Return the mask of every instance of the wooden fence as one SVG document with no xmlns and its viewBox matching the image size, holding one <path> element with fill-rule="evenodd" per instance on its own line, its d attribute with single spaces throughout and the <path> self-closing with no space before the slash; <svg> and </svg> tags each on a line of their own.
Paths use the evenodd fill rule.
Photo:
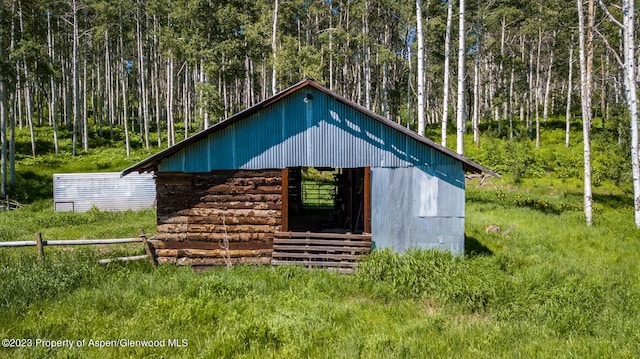
<svg viewBox="0 0 640 359">
<path fill-rule="evenodd" d="M 22 208 L 21 204 L 15 200 L 12 200 L 8 198 L 10 197 L 6 197 L 4 198 L 0 198 L 0 211 L 14 210 L 17 209 Z"/>
<path fill-rule="evenodd" d="M 141 235 L 137 238 L 100 239 L 88 239 L 66 240 L 43 240 L 41 233 L 36 233 L 34 241 L 14 241 L 0 242 L 0 248 L 36 246 L 39 260 L 44 260 L 45 256 L 44 246 L 67 246 L 90 245 L 110 245 L 132 243 L 142 243 L 145 251 L 145 255 L 101 259 L 98 263 L 109 263 L 115 261 L 129 261 L 145 259 L 149 259 L 150 262 L 155 268 L 156 264 L 154 256 L 145 234 L 141 230 Z"/>
</svg>

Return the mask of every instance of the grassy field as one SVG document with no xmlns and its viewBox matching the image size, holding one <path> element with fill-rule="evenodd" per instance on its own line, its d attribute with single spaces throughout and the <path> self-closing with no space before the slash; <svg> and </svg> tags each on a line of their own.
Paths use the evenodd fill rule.
<svg viewBox="0 0 640 359">
<path fill-rule="evenodd" d="M 618 194 L 598 194 L 611 199 L 598 205 L 595 227 L 584 227 L 578 192 L 572 192 L 570 183 L 558 184 L 544 195 L 533 180 L 518 187 L 500 181 L 469 185 L 467 213 L 467 253 L 464 259 L 440 253 L 418 251 L 402 255 L 379 251 L 362 264 L 359 273 L 353 276 L 295 268 L 237 267 L 230 271 L 220 268 L 196 275 L 190 269 L 165 265 L 153 271 L 146 262 L 103 265 L 96 264 L 97 253 L 87 249 L 68 251 L 53 249 L 45 263 L 37 263 L 32 248 L 1 250 L 0 301 L 0 337 L 31 340 L 32 347 L 0 349 L 0 357 L 261 357 L 476 357 L 637 357 L 640 353 L 640 296 L 638 234 L 633 225 L 630 206 Z M 57 215 L 34 207 L 29 215 L 20 211 L 0 216 L 14 223 L 29 218 L 25 223 L 52 216 L 54 222 L 74 223 L 68 233 L 84 232 L 84 237 L 123 236 L 136 228 L 114 226 L 112 233 L 101 230 L 123 220 L 119 215 L 103 213 L 67 214 L 55 220 Z M 124 214 L 143 227 L 153 226 L 153 216 L 148 212 Z M 47 348 L 42 340 L 74 340 L 74 348 Z M 501 226 L 501 234 L 484 232 L 487 225 Z M 109 344 L 132 344 L 121 340 L 141 341 L 134 346 L 100 347 Z M 142 347 L 151 339 L 158 347 Z"/>
<path fill-rule="evenodd" d="M 584 226 L 577 146 L 564 150 L 560 130 L 545 132 L 544 149 L 534 150 L 529 143 L 507 143 L 484 137 L 484 152 L 469 146 L 469 154 L 506 175 L 504 180 L 473 181 L 467 185 L 465 258 L 434 252 L 416 251 L 401 255 L 379 250 L 361 264 L 355 276 L 289 267 L 250 267 L 218 268 L 197 274 L 188 268 L 164 265 L 154 271 L 147 262 L 96 264 L 100 257 L 142 253 L 140 245 L 118 248 L 114 254 L 101 249 L 77 249 L 47 248 L 47 261 L 39 263 L 34 248 L 0 249 L 0 339 L 4 339 L 0 357 L 15 358 L 229 357 L 250 358 L 446 358 L 640 358 L 640 245 L 640 235 L 633 223 L 632 201 L 624 165 L 605 167 L 606 155 L 595 156 L 599 179 L 594 189 L 594 227 Z M 115 213 L 92 211 L 84 214 L 54 213 L 46 189 L 28 190 L 29 176 L 47 176 L 62 167 L 81 172 L 103 160 L 100 170 L 117 170 L 134 160 L 122 160 L 118 149 L 106 149 L 100 154 L 85 154 L 91 161 L 60 159 L 56 165 L 40 159 L 22 159 L 20 173 L 28 205 L 18 211 L 0 214 L 0 240 L 29 240 L 39 231 L 47 239 L 134 237 L 140 228 L 152 233 L 155 220 L 154 211 Z M 500 233 L 485 231 L 488 226 L 500 226 Z M 608 145 L 597 142 L 595 147 L 604 152 Z M 494 155 L 486 156 L 487 147 Z"/>
</svg>

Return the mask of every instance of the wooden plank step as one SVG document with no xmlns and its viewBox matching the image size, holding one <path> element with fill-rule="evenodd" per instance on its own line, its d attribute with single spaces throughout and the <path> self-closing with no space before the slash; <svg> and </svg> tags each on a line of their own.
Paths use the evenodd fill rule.
<svg viewBox="0 0 640 359">
<path fill-rule="evenodd" d="M 368 241 L 342 240 L 318 239 L 314 239 L 282 238 L 275 238 L 273 241 L 274 244 L 284 244 L 317 245 L 321 245 L 344 246 L 349 246 L 370 247 L 372 242 Z"/>
<path fill-rule="evenodd" d="M 272 252 L 272 258 L 289 258 L 314 259 L 326 259 L 342 261 L 355 261 L 361 257 L 357 255 L 341 254 L 329 254 L 307 253 L 286 253 Z"/>
<path fill-rule="evenodd" d="M 357 266 L 357 262 L 331 262 L 327 261 L 323 262 L 306 261 L 297 261 L 275 260 L 271 260 L 271 265 L 298 265 L 322 267 L 348 267 L 352 268 Z"/>
<path fill-rule="evenodd" d="M 289 251 L 298 251 L 321 252 L 348 252 L 369 253 L 371 248 L 367 247 L 344 247 L 322 246 L 303 246 L 281 245 L 274 245 L 273 250 L 278 252 Z"/>
</svg>

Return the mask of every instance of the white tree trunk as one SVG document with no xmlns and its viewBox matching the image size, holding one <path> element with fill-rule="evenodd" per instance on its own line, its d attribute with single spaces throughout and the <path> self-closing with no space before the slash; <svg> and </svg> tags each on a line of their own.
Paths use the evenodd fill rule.
<svg viewBox="0 0 640 359">
<path fill-rule="evenodd" d="M 25 106 L 27 121 L 29 127 L 31 143 L 32 155 L 35 159 L 36 155 L 36 143 L 34 129 L 32 110 L 31 92 L 30 83 L 30 76 L 25 57 L 23 54 L 22 59 L 22 69 L 24 76 L 24 88 Z M 17 1 L 18 8 L 19 20 L 20 32 L 24 34 L 23 14 L 21 5 L 21 1 Z"/>
<path fill-rule="evenodd" d="M 273 15 L 272 38 L 272 44 L 271 42 L 273 60 L 272 69 L 272 95 L 275 95 L 277 92 L 277 82 L 276 78 L 277 72 L 276 73 L 277 57 L 277 28 L 279 0 L 275 0 L 274 11 Z"/>
<path fill-rule="evenodd" d="M 465 12 L 465 7 L 464 0 L 459 0 L 459 29 L 458 52 L 458 87 L 457 114 L 456 118 L 457 126 L 457 153 L 462 155 L 464 152 L 464 136 L 465 114 L 465 18 L 464 20 Z"/>
<path fill-rule="evenodd" d="M 126 63 L 123 57 L 123 53 L 124 49 L 123 44 L 123 40 L 122 27 L 120 30 L 119 44 L 120 46 L 120 67 L 122 74 L 120 79 L 121 85 L 121 89 L 123 117 L 124 127 L 125 140 L 126 154 L 128 158 L 130 155 L 130 144 L 128 124 L 128 114 L 127 91 L 127 76 Z"/>
<path fill-rule="evenodd" d="M 584 209 L 586 224 L 590 226 L 593 222 L 592 211 L 591 165 L 590 130 L 591 116 L 591 91 L 589 83 L 588 53 L 589 49 L 587 48 L 589 40 L 589 35 L 585 36 L 586 26 L 585 27 L 584 14 L 582 0 L 576 0 L 579 20 L 579 49 L 580 67 L 581 89 L 582 118 L 583 122 L 584 158 Z"/>
<path fill-rule="evenodd" d="M 371 85 L 371 48 L 368 37 L 369 35 L 369 25 L 368 21 L 369 15 L 369 1 L 365 1 L 365 13 L 363 16 L 363 31 L 365 36 L 363 45 L 364 69 L 364 84 L 365 106 L 367 109 L 371 109 L 372 104 L 371 93 L 372 92 Z"/>
<path fill-rule="evenodd" d="M 540 29 L 539 32 L 537 47 L 536 73 L 534 93 L 532 96 L 534 96 L 535 115 L 536 127 L 536 148 L 539 148 L 540 136 L 539 106 L 540 98 L 540 70 L 541 52 L 542 36 L 542 32 Z"/>
<path fill-rule="evenodd" d="M 161 111 L 160 108 L 160 64 L 161 58 L 159 50 L 158 52 L 159 43 L 157 37 L 157 18 L 155 13 L 153 17 L 154 29 L 153 41 L 154 47 L 154 63 L 152 75 L 154 78 L 152 81 L 152 90 L 154 94 L 155 100 L 155 119 L 157 130 L 158 137 L 157 142 L 158 147 L 161 147 L 162 143 L 162 134 L 160 116 Z"/>
<path fill-rule="evenodd" d="M 0 194 L 2 197 L 6 197 L 8 192 L 7 171 L 7 116 L 6 97 L 4 87 L 4 76 L 3 72 L 0 72 Z M 2 31 L 0 31 L 0 58 L 3 58 L 2 35 Z M 0 0 L 0 24 L 3 20 L 2 13 L 3 15 L 3 0 Z"/>
<path fill-rule="evenodd" d="M 110 137 L 113 138 L 113 133 L 112 128 L 115 116 L 114 93 L 112 79 L 110 61 L 109 38 L 108 32 L 106 29 L 104 34 L 105 38 L 104 42 L 105 48 L 105 95 L 106 101 L 105 101 L 107 108 L 105 112 L 109 126 L 110 132 Z"/>
<path fill-rule="evenodd" d="M 78 40 L 79 36 L 78 31 L 77 14 L 78 8 L 76 0 L 73 0 L 71 5 L 73 14 L 73 34 L 72 57 L 72 120 L 73 124 L 72 135 L 72 153 L 75 157 L 77 153 L 76 146 L 77 148 L 77 128 L 79 112 L 78 89 L 78 77 L 77 62 Z"/>
<path fill-rule="evenodd" d="M 635 60 L 634 19 L 634 0 L 623 0 L 622 4 L 623 22 L 624 29 L 623 33 L 624 59 L 624 71 L 627 105 L 630 114 L 631 130 L 631 147 L 632 177 L 634 193 L 634 214 L 636 227 L 640 229 L 640 162 L 638 124 L 638 107 Z"/>
<path fill-rule="evenodd" d="M 48 109 L 49 115 L 49 121 L 53 128 L 54 150 L 57 155 L 59 152 L 58 135 L 57 126 L 56 111 L 55 104 L 56 106 L 55 98 L 56 100 L 55 80 L 53 74 L 50 77 L 50 89 Z M 50 11 L 48 11 L 47 16 L 47 37 L 48 53 L 50 60 L 53 64 L 54 58 L 54 44 L 52 35 L 51 30 L 51 18 L 53 13 Z M 2 58 L 1 53 L 0 54 L 0 58 Z M 0 9 L 2 8 L 0 3 Z"/>
<path fill-rule="evenodd" d="M 83 52 L 83 71 L 82 88 L 83 88 L 81 96 L 82 96 L 82 125 L 83 123 L 82 132 L 82 142 L 84 151 L 88 151 L 88 107 L 87 76 L 87 63 L 86 42 L 85 38 L 85 44 Z M 85 18 L 85 25 L 86 23 L 86 16 Z"/>
<path fill-rule="evenodd" d="M 446 147 L 447 141 L 447 130 L 449 111 L 449 98 L 450 76 L 450 60 L 451 30 L 453 7 L 453 0 L 449 0 L 447 7 L 447 20 L 445 36 L 445 54 L 443 88 L 443 102 L 442 125 L 441 145 Z"/>
<path fill-rule="evenodd" d="M 173 123 L 173 58 L 170 52 L 167 58 L 166 75 L 166 117 L 168 134 L 167 135 L 167 145 L 168 147 L 172 146 L 175 142 L 175 135 Z"/>
<path fill-rule="evenodd" d="M 142 105 L 142 109 L 144 132 L 145 149 L 149 149 L 149 117 L 147 89 L 144 55 L 142 41 L 143 43 L 141 24 L 141 4 L 139 1 L 138 6 L 136 20 L 137 46 L 140 88 L 141 98 L 139 101 Z"/>
<path fill-rule="evenodd" d="M 554 53 L 555 39 L 556 33 L 554 30 L 553 35 L 553 39 L 551 47 L 549 58 L 549 62 L 547 70 L 547 75 L 545 89 L 543 107 L 543 120 L 545 124 L 548 119 L 549 108 L 550 96 L 550 89 L 551 85 L 552 71 L 554 60 Z"/>
<path fill-rule="evenodd" d="M 184 70 L 183 95 L 183 111 L 184 133 L 184 137 L 185 139 L 189 137 L 189 78 L 189 66 L 187 61 L 183 66 Z"/>
<path fill-rule="evenodd" d="M 416 76 L 417 80 L 417 104 L 418 126 L 418 133 L 420 136 L 424 136 L 425 126 L 424 97 L 424 82 L 425 78 L 424 63 L 424 42 L 423 35 L 422 12 L 421 0 L 416 0 L 416 18 L 417 26 L 416 30 L 417 34 L 417 72 Z"/>
<path fill-rule="evenodd" d="M 511 70 L 509 90 L 508 110 L 509 122 L 509 138 L 512 139 L 513 137 L 513 119 L 514 105 L 513 107 L 514 99 L 514 91 L 515 75 L 515 71 L 513 63 L 511 66 Z"/>
<path fill-rule="evenodd" d="M 568 148 L 570 145 L 570 132 L 571 110 L 572 101 L 573 79 L 573 54 L 574 50 L 573 41 L 573 36 L 570 42 L 569 57 L 568 81 L 567 90 L 566 118 L 566 123 L 565 146 Z"/>
<path fill-rule="evenodd" d="M 474 72 L 473 95 L 474 95 L 473 102 L 473 108 L 472 123 L 474 143 L 479 149 L 480 145 L 479 128 L 480 106 L 480 43 L 479 39 L 476 43 L 477 47 L 474 62 Z M 478 34 L 475 36 L 479 36 Z"/>
</svg>

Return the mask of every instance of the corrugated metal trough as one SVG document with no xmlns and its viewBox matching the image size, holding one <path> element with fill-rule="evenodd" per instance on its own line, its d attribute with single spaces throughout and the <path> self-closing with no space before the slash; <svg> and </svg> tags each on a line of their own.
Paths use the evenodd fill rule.
<svg viewBox="0 0 640 359">
<path fill-rule="evenodd" d="M 137 210 L 155 207 L 156 188 L 153 174 L 148 173 L 132 174 L 121 178 L 120 172 L 103 172 L 99 173 L 79 173 L 53 174 L 54 211 L 64 211 L 85 212 L 94 207 L 103 211 L 116 211 Z"/>
</svg>

